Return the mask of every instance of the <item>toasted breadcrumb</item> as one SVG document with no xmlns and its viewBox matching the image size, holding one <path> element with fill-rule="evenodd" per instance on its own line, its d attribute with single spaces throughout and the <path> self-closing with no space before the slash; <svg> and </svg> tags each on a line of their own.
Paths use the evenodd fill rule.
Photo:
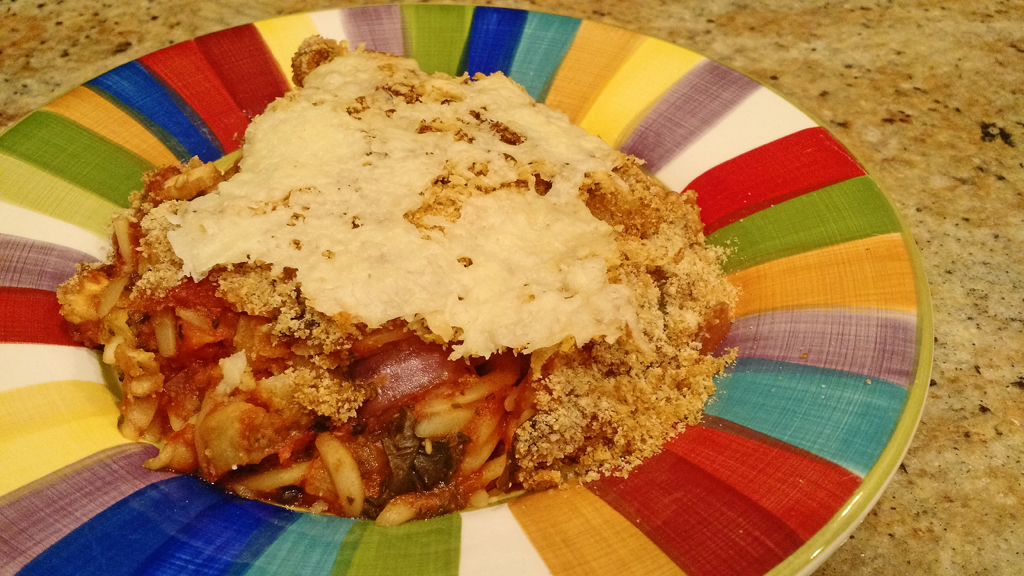
<svg viewBox="0 0 1024 576">
<path fill-rule="evenodd" d="M 723 251 L 705 245 L 694 194 L 673 194 L 642 172 L 637 162 L 631 159 L 616 174 L 619 178 L 594 178 L 581 189 L 594 215 L 621 227 L 617 241 L 623 260 L 613 281 L 628 285 L 638 297 L 640 325 L 653 350 L 644 351 L 629 337 L 612 343 L 600 342 L 569 351 L 556 351 L 545 363 L 544 376 L 534 382 L 538 414 L 518 429 L 515 449 L 521 480 L 527 489 L 543 489 L 574 478 L 589 482 L 601 474 L 624 474 L 657 451 L 664 442 L 687 425 L 698 423 L 707 399 L 714 393 L 713 377 L 735 358 L 734 352 L 718 358 L 701 353 L 700 328 L 723 308 L 729 313 L 737 291 L 725 281 L 719 269 Z"/>
<path fill-rule="evenodd" d="M 180 281 L 182 263 L 173 250 L 167 238 L 167 232 L 174 228 L 166 216 L 174 214 L 181 201 L 175 200 L 162 203 L 155 207 L 150 203 L 142 200 L 144 196 L 132 194 L 132 207 L 129 212 L 139 223 L 142 234 L 140 240 L 141 264 L 139 268 L 140 277 L 135 284 L 134 290 L 137 294 L 161 295 Z"/>
<path fill-rule="evenodd" d="M 317 36 L 312 36 L 304 40 L 301 44 L 292 60 L 293 83 L 298 87 L 302 87 L 306 76 L 319 66 L 338 56 L 343 56 L 347 51 L 348 46 L 346 42 L 339 43 Z"/>
<path fill-rule="evenodd" d="M 372 394 L 370 390 L 351 381 L 344 381 L 332 376 L 326 370 L 313 368 L 292 368 L 283 373 L 289 378 L 294 389 L 294 399 L 305 408 L 338 422 L 343 422 L 356 415 L 356 409 Z"/>
</svg>

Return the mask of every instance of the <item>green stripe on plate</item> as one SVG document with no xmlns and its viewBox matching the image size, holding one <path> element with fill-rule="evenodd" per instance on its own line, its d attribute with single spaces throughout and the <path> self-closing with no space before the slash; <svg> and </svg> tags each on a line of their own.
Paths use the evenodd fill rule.
<svg viewBox="0 0 1024 576">
<path fill-rule="evenodd" d="M 154 168 L 153 164 L 132 152 L 61 116 L 47 111 L 36 111 L 14 126 L 0 137 L 0 151 L 36 166 L 122 207 L 127 207 L 129 193 L 141 188 L 141 178 L 144 173 Z"/>
<path fill-rule="evenodd" d="M 107 236 L 110 231 L 109 226 L 111 215 L 119 209 L 117 205 L 19 159 L 0 153 L 0 200 L 7 203 L 17 205 L 70 223 L 101 236 Z"/>
<path fill-rule="evenodd" d="M 461 514 L 450 514 L 439 518 L 411 522 L 394 527 L 381 528 L 368 521 L 358 522 L 352 526 L 346 535 L 331 571 L 331 576 L 376 576 L 388 574 L 406 574 L 422 576 L 454 576 L 458 575 L 461 546 Z"/>
<path fill-rule="evenodd" d="M 457 77 L 465 68 L 465 48 L 472 21 L 474 6 L 444 5 L 401 5 L 405 56 L 415 58 L 425 73 L 443 72 Z"/>
<path fill-rule="evenodd" d="M 716 231 L 708 236 L 709 243 L 731 249 L 723 268 L 727 274 L 777 259 L 853 240 L 900 231 L 901 226 L 892 208 L 876 184 L 867 176 L 861 176 L 805 194 L 760 211 Z"/>
</svg>

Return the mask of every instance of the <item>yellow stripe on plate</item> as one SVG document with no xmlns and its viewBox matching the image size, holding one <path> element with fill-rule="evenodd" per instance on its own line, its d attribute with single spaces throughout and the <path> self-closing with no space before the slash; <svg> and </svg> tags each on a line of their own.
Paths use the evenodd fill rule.
<svg viewBox="0 0 1024 576">
<path fill-rule="evenodd" d="M 295 88 L 291 78 L 292 74 L 291 61 L 301 42 L 308 37 L 319 34 L 311 17 L 307 14 L 294 14 L 256 22 L 255 24 L 278 64 L 290 87 Z"/>
<path fill-rule="evenodd" d="M 671 43 L 654 38 L 647 38 L 623 64 L 608 83 L 579 125 L 592 134 L 599 136 L 614 147 L 619 147 L 636 126 L 644 114 L 663 93 L 704 58 L 700 55 Z"/>
<path fill-rule="evenodd" d="M 4 494 L 98 451 L 127 442 L 119 433 L 116 425 L 119 415 L 113 394 L 102 384 L 84 381 L 66 380 L 39 384 L 0 393 L 0 471 L 0 494 Z"/>
<path fill-rule="evenodd" d="M 5 154 L 0 154 L 0 200 L 39 212 L 73 224 L 102 236 L 108 235 L 111 215 L 120 209 L 117 205 L 97 195 L 82 189 L 37 167 Z"/>
<path fill-rule="evenodd" d="M 645 39 L 641 34 L 590 21 L 584 21 L 580 26 L 572 44 L 565 56 L 544 101 L 549 107 L 564 112 L 575 125 L 582 120 L 605 86 L 619 68 Z"/>
<path fill-rule="evenodd" d="M 880 308 L 915 313 L 917 305 L 913 273 L 907 250 L 899 233 L 892 233 L 849 242 L 772 261 L 731 274 L 727 277 L 740 291 L 736 317 L 775 310 L 820 307 Z"/>
<path fill-rule="evenodd" d="M 48 104 L 42 108 L 56 113 L 130 150 L 157 166 L 177 164 L 178 160 L 168 148 L 133 118 L 117 107 L 91 90 L 80 86 Z"/>
<path fill-rule="evenodd" d="M 622 574 L 665 575 L 682 575 L 681 569 L 638 529 L 601 499 L 583 487 L 578 486 L 566 489 L 555 489 L 522 497 L 509 503 L 509 508 L 554 576 L 618 576 Z"/>
</svg>

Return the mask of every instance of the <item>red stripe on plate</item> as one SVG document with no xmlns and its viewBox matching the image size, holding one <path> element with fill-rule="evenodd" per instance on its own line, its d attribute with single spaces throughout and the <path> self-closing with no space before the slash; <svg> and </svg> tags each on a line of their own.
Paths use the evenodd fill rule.
<svg viewBox="0 0 1024 576">
<path fill-rule="evenodd" d="M 774 439 L 768 444 L 759 440 L 769 437 L 723 419 L 705 416 L 709 425 L 691 426 L 664 447 L 679 455 L 739 491 L 792 528 L 803 539 L 809 539 L 839 510 L 860 484 L 861 478 L 842 467 L 795 447 L 780 447 L 781 442 Z"/>
<path fill-rule="evenodd" d="M 178 94 L 202 119 L 216 136 L 226 154 L 237 149 L 249 121 L 218 77 L 214 70 L 204 57 L 196 43 L 190 40 L 157 51 L 139 59 L 150 71 Z"/>
<path fill-rule="evenodd" d="M 803 194 L 865 174 L 864 170 L 848 151 L 821 127 L 802 130 L 740 155 L 709 170 L 691 182 L 684 190 L 695 190 L 707 234 L 768 207 Z"/>
<path fill-rule="evenodd" d="M 586 484 L 588 488 L 635 525 L 690 576 L 729 574 L 735 576 L 761 576 L 796 550 L 804 541 L 796 532 L 780 519 L 738 490 L 674 452 L 666 450 L 649 459 L 631 472 L 628 478 L 608 477 Z"/>
<path fill-rule="evenodd" d="M 65 321 L 60 314 L 60 307 L 55 292 L 31 288 L 11 287 L 0 287 L 0 342 L 50 344 L 80 346 L 70 336 L 65 327 Z"/>
<path fill-rule="evenodd" d="M 268 104 L 285 93 L 290 88 L 274 57 L 256 27 L 251 24 L 232 28 L 197 38 L 194 42 L 244 115 L 250 119 L 262 113 Z"/>
</svg>

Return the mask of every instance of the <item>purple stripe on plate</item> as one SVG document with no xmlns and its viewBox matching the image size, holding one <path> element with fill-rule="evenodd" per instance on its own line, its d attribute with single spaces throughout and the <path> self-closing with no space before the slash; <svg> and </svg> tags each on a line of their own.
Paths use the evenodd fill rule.
<svg viewBox="0 0 1024 576">
<path fill-rule="evenodd" d="M 75 266 L 78 262 L 95 261 L 94 257 L 82 252 L 62 246 L 12 235 L 0 234 L 0 287 L 30 288 L 51 291 L 55 291 L 58 285 L 72 276 L 76 270 Z"/>
<path fill-rule="evenodd" d="M 348 8 L 344 11 L 343 26 L 351 47 L 355 48 L 360 42 L 365 42 L 367 49 L 402 56 L 404 50 L 400 7 L 396 5 Z"/>
<path fill-rule="evenodd" d="M 157 449 L 151 445 L 134 443 L 116 446 L 92 455 L 16 490 L 0 498 L 0 576 L 11 576 L 47 548 L 117 501 L 150 484 L 174 476 L 170 473 L 149 471 L 141 466 L 143 461 L 157 454 Z"/>
<path fill-rule="evenodd" d="M 719 347 L 719 352 L 736 346 L 741 357 L 769 359 L 843 371 L 881 379 L 906 387 L 913 376 L 916 329 L 916 319 L 913 315 L 879 311 L 854 312 L 850 311 L 819 309 L 777 312 L 745 316 L 734 321 L 727 337 Z"/>
<path fill-rule="evenodd" d="M 759 86 L 756 82 L 726 67 L 711 61 L 706 60 L 701 62 L 669 88 L 622 146 L 622 152 L 634 155 L 646 161 L 645 170 L 655 173 L 717 123 Z"/>
</svg>

